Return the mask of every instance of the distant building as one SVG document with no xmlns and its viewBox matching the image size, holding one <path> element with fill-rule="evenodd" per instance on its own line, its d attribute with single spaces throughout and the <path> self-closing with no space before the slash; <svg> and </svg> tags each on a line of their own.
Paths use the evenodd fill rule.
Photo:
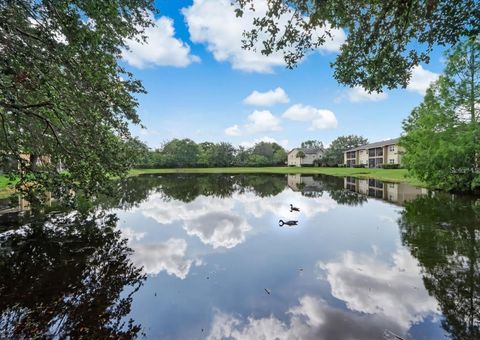
<svg viewBox="0 0 480 340">
<path fill-rule="evenodd" d="M 315 160 L 319 160 L 323 156 L 324 150 L 322 149 L 315 149 L 297 148 L 293 148 L 288 154 L 287 162 L 288 166 L 297 166 L 299 167 L 303 165 L 313 165 Z"/>
<path fill-rule="evenodd" d="M 363 145 L 358 147 L 347 150 L 344 153 L 344 164 L 348 167 L 361 164 L 369 168 L 381 167 L 382 164 L 397 164 L 401 165 L 401 156 L 404 150 L 398 145 L 399 141 L 399 138 L 393 139 Z"/>
</svg>

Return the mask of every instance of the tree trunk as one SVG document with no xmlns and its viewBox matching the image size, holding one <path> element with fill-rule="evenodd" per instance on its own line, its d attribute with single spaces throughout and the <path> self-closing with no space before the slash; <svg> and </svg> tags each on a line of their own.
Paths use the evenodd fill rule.
<svg viewBox="0 0 480 340">
<path fill-rule="evenodd" d="M 35 171 L 37 167 L 37 163 L 39 158 L 39 156 L 34 154 L 30 154 L 30 164 L 29 164 L 31 171 Z"/>
</svg>

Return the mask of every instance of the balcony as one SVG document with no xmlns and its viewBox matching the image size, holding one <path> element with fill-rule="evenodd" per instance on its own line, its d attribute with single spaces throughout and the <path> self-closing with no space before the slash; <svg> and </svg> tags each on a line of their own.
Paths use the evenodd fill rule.
<svg viewBox="0 0 480 340">
<path fill-rule="evenodd" d="M 347 152 L 346 154 L 346 158 L 349 159 L 355 159 L 356 157 L 356 152 L 354 151 L 350 151 L 352 152 Z"/>
<path fill-rule="evenodd" d="M 383 157 L 383 148 L 381 147 L 377 148 L 369 149 L 368 151 L 369 157 Z"/>
</svg>

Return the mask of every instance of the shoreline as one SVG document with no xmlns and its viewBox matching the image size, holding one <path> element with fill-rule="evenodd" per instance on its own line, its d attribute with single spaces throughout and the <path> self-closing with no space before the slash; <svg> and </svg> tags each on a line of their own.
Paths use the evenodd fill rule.
<svg viewBox="0 0 480 340">
<path fill-rule="evenodd" d="M 350 176 L 362 179 L 375 179 L 387 182 L 400 183 L 405 183 L 419 187 L 427 187 L 424 183 L 412 177 L 409 177 L 407 169 L 380 169 L 358 168 L 344 168 L 322 167 L 228 167 L 226 168 L 174 168 L 152 169 L 133 169 L 129 171 L 129 176 L 134 176 L 146 174 L 173 174 L 177 173 L 194 174 L 250 174 L 313 174 L 311 175 L 319 174 L 330 175 L 340 177 Z"/>
<path fill-rule="evenodd" d="M 127 176 L 136 176 L 146 174 L 173 174 L 177 173 L 192 174 L 298 174 L 313 175 L 320 174 L 341 177 L 349 176 L 361 179 L 375 179 L 387 182 L 400 183 L 406 183 L 418 187 L 428 188 L 428 186 L 413 177 L 409 177 L 407 169 L 348 168 L 319 167 L 226 167 L 222 168 L 172 168 L 150 169 L 130 169 Z M 4 176 L 0 175 L 0 199 L 8 198 L 14 192 L 12 187 L 8 185 L 11 182 Z"/>
</svg>

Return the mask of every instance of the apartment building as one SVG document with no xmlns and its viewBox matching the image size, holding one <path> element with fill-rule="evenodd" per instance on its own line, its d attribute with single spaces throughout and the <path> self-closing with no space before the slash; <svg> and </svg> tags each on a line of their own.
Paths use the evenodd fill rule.
<svg viewBox="0 0 480 340">
<path fill-rule="evenodd" d="M 399 141 L 399 138 L 392 139 L 368 144 L 344 151 L 344 164 L 350 167 L 356 165 L 364 165 L 365 167 L 372 168 L 380 167 L 384 164 L 397 164 L 401 165 L 401 156 L 404 150 L 398 145 Z"/>
<path fill-rule="evenodd" d="M 288 166 L 296 166 L 300 167 L 303 165 L 313 165 L 315 160 L 320 160 L 324 153 L 323 149 L 317 149 L 297 148 L 293 148 L 288 154 L 287 162 Z"/>
</svg>

